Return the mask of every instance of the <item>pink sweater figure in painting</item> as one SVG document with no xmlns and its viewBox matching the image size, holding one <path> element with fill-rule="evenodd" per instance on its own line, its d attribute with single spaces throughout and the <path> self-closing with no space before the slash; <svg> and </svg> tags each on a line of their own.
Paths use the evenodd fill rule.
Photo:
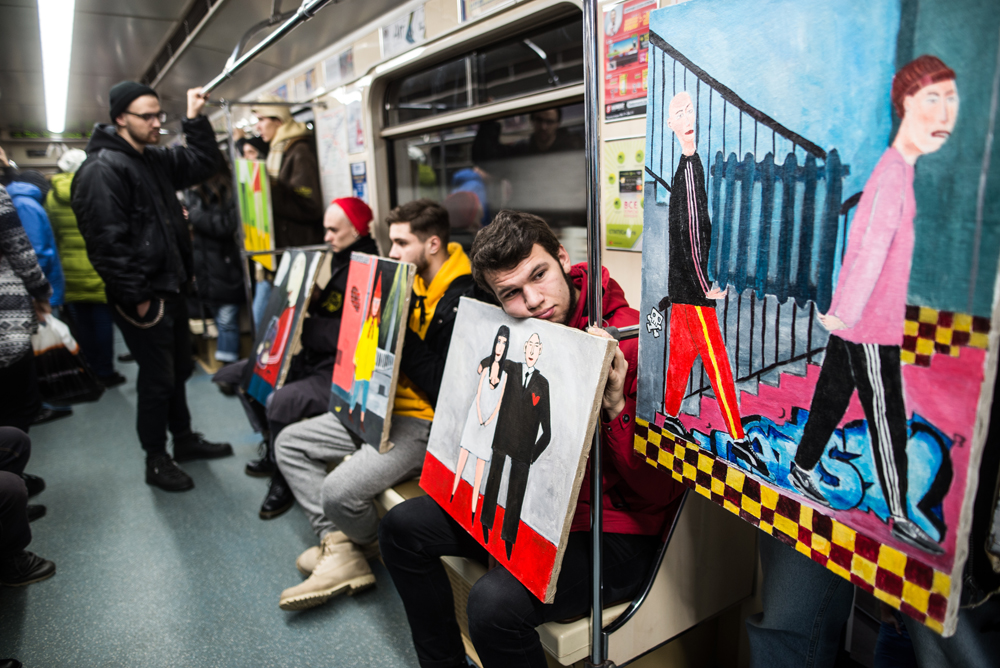
<svg viewBox="0 0 1000 668">
<path fill-rule="evenodd" d="M 725 287 L 714 285 L 708 276 L 708 259 L 711 247 L 712 233 L 703 165 L 696 151 L 695 112 L 690 94 L 684 91 L 675 94 L 669 105 L 667 124 L 679 141 L 682 152 L 673 181 L 668 213 L 668 293 L 659 304 L 661 310 L 669 310 L 669 334 L 670 348 L 665 384 L 664 409 L 666 428 L 678 436 L 690 438 L 678 417 L 693 364 L 700 356 L 732 441 L 733 457 L 746 462 L 750 469 L 766 477 L 770 472 L 747 439 L 743 429 L 733 376 L 715 308 L 715 301 L 725 297 Z"/>
<path fill-rule="evenodd" d="M 959 104 L 954 72 L 936 57 L 924 55 L 904 66 L 894 77 L 890 99 L 902 122 L 892 144 L 879 161 L 865 185 L 849 234 L 845 256 L 829 311 L 819 319 L 831 333 L 801 442 L 788 478 L 799 492 L 816 503 L 829 506 L 811 475 L 847 408 L 855 389 L 865 412 L 877 474 L 893 522 L 892 535 L 902 542 L 934 555 L 944 552 L 939 544 L 907 517 L 907 416 L 900 364 L 900 355 L 914 238 L 915 199 L 913 187 L 915 163 L 920 156 L 937 151 L 946 142 L 955 123 Z"/>
</svg>

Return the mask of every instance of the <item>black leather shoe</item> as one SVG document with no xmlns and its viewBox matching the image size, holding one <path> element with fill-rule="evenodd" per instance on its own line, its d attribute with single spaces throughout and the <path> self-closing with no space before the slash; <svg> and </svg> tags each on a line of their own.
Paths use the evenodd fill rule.
<svg viewBox="0 0 1000 668">
<path fill-rule="evenodd" d="M 174 450 L 173 459 L 178 462 L 200 459 L 212 459 L 230 456 L 234 453 L 229 443 L 215 443 L 205 440 L 202 434 L 195 432 L 179 437 L 174 437 Z"/>
<path fill-rule="evenodd" d="M 29 497 L 33 497 L 41 493 L 46 487 L 45 481 L 40 477 L 32 474 L 22 473 L 21 476 L 25 483 Z"/>
<path fill-rule="evenodd" d="M 215 381 L 218 388 L 221 393 L 226 396 L 236 396 L 238 392 L 238 386 L 234 384 L 226 382 Z"/>
<path fill-rule="evenodd" d="M 33 425 L 43 424 L 58 419 L 71 416 L 73 412 L 72 408 L 68 406 L 57 406 L 43 405 L 42 409 L 36 414 L 32 422 Z"/>
<path fill-rule="evenodd" d="M 130 353 L 125 353 L 117 356 L 117 361 L 124 363 L 134 362 L 135 360 L 134 356 Z"/>
<path fill-rule="evenodd" d="M 146 483 L 160 488 L 165 491 L 176 492 L 189 490 L 194 487 L 193 481 L 166 453 L 147 459 L 146 467 Z"/>
<path fill-rule="evenodd" d="M 44 559 L 29 551 L 23 551 L 19 554 L 0 562 L 0 584 L 13 587 L 27 585 L 50 578 L 55 574 L 56 568 L 54 562 Z"/>
<path fill-rule="evenodd" d="M 29 522 L 33 522 L 45 516 L 47 512 L 46 506 L 37 504 L 28 504 L 26 507 L 27 518 Z"/>
<path fill-rule="evenodd" d="M 294 496 L 283 477 L 280 473 L 276 473 L 271 479 L 271 481 L 268 493 L 259 511 L 259 517 L 264 520 L 272 519 L 281 515 L 291 508 L 294 503 Z"/>
<path fill-rule="evenodd" d="M 264 457 L 248 462 L 245 467 L 245 472 L 248 476 L 257 477 L 271 477 L 276 473 L 277 469 L 275 465 L 265 456 Z"/>
<path fill-rule="evenodd" d="M 0 668 L 22 668 L 22 663 L 16 659 L 10 658 L 12 659 L 0 659 Z"/>
<path fill-rule="evenodd" d="M 99 377 L 98 379 L 105 388 L 108 389 L 124 384 L 127 380 L 124 376 L 116 372 L 108 376 Z"/>
</svg>

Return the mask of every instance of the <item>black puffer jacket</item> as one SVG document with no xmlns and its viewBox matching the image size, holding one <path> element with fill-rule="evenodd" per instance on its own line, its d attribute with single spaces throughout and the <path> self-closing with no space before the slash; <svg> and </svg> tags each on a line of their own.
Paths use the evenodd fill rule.
<svg viewBox="0 0 1000 668">
<path fill-rule="evenodd" d="M 213 193 L 207 193 L 208 202 L 204 201 L 196 189 L 185 191 L 185 204 L 193 234 L 193 254 L 196 291 L 198 298 L 209 304 L 241 304 L 245 302 L 245 293 L 239 248 L 236 241 L 236 234 L 239 223 L 239 218 L 235 201 L 231 198 L 226 202 L 220 202 Z"/>
<path fill-rule="evenodd" d="M 185 289 L 192 274 L 192 253 L 187 225 L 175 193 L 207 179 L 214 171 L 220 156 L 211 125 L 204 116 L 182 121 L 188 147 L 165 148 L 147 147 L 141 154 L 117 134 L 113 126 L 98 123 L 87 147 L 88 158 L 74 177 L 71 192 L 71 203 L 92 264 L 105 283 L 109 300 L 124 305 L 133 306 L 152 299 L 156 292 L 177 293 Z"/>
</svg>

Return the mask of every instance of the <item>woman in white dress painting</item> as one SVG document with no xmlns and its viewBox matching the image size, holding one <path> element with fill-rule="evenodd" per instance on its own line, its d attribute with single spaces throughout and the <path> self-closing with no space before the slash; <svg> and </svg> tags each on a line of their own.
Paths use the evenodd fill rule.
<svg viewBox="0 0 1000 668">
<path fill-rule="evenodd" d="M 461 448 L 458 459 L 451 497 L 453 499 L 467 462 L 470 452 L 476 459 L 474 482 L 471 503 L 472 520 L 474 520 L 478 497 L 486 464 L 491 460 L 493 442 L 499 410 L 508 376 L 504 371 L 504 365 L 507 355 L 510 334 L 508 326 L 502 325 L 498 330 L 493 343 L 492 354 L 483 360 L 477 368 L 480 376 L 474 402 L 469 408 L 468 415 L 461 437 Z"/>
</svg>

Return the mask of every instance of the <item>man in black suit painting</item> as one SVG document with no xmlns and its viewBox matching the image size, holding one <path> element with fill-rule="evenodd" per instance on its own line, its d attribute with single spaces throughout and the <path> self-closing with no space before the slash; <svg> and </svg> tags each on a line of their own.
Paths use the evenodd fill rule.
<svg viewBox="0 0 1000 668">
<path fill-rule="evenodd" d="M 533 333 L 524 344 L 525 364 L 505 360 L 505 370 L 511 380 L 518 378 L 519 382 L 507 382 L 502 400 L 492 447 L 494 456 L 491 462 L 480 520 L 483 527 L 484 544 L 488 544 L 490 531 L 494 523 L 498 496 L 506 458 L 510 456 L 511 462 L 505 511 L 501 537 L 505 543 L 507 556 L 509 561 L 516 540 L 530 465 L 536 461 L 548 445 L 551 437 L 548 381 L 535 367 L 542 351 L 539 334 Z"/>
</svg>

